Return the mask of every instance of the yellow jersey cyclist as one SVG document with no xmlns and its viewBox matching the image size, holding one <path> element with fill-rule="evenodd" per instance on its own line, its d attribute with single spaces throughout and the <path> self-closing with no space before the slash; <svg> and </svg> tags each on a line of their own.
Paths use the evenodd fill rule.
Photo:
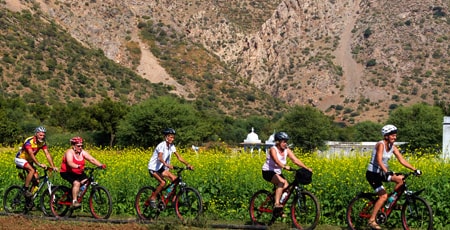
<svg viewBox="0 0 450 230">
<path fill-rule="evenodd" d="M 21 147 L 17 153 L 15 159 L 15 163 L 18 168 L 25 169 L 27 172 L 23 189 L 26 197 L 30 197 L 33 195 L 28 189 L 32 180 L 33 176 L 37 179 L 38 177 L 36 169 L 34 165 L 35 164 L 40 167 L 47 168 L 45 164 L 38 162 L 36 156 L 40 149 L 44 152 L 49 163 L 53 170 L 57 170 L 53 162 L 52 156 L 50 155 L 45 139 L 46 133 L 46 129 L 42 126 L 40 126 L 35 129 L 35 135 L 27 138 L 26 138 Z"/>
</svg>

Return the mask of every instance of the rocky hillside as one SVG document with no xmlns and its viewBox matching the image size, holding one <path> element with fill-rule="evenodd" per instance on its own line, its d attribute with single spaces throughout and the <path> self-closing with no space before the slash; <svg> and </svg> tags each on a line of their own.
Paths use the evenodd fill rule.
<svg viewBox="0 0 450 230">
<path fill-rule="evenodd" d="M 35 0 L 31 1 L 5 0 L 3 6 L 14 11 L 28 9 L 46 19 L 55 21 L 62 26 L 76 39 L 88 47 L 101 49 L 108 58 L 131 69 L 152 82 L 162 82 L 173 87 L 173 91 L 186 98 L 211 97 L 211 102 L 232 97 L 221 97 L 225 92 L 228 96 L 235 88 L 240 90 L 263 91 L 290 104 L 310 104 L 341 120 L 352 122 L 366 120 L 381 121 L 387 118 L 390 109 L 419 102 L 433 103 L 450 101 L 450 62 L 449 51 L 450 27 L 449 0 L 413 0 L 409 1 L 365 0 L 320 1 L 316 0 L 262 1 L 238 0 L 195 0 L 191 1 L 171 0 L 142 1 L 138 0 L 88 0 L 84 1 L 64 0 Z M 221 106 L 225 110 L 234 110 L 244 104 L 228 103 L 233 106 Z M 250 94 L 249 102 L 262 97 Z M 246 104 L 245 107 L 259 107 Z"/>
</svg>

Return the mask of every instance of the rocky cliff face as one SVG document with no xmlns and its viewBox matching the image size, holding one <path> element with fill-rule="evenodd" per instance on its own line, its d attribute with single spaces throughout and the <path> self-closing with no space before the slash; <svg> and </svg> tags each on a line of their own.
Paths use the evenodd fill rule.
<svg viewBox="0 0 450 230">
<path fill-rule="evenodd" d="M 195 0 L 191 1 L 169 0 L 142 1 L 138 0 L 93 0 L 85 1 L 63 0 L 56 1 L 44 0 L 28 1 L 8 0 L 6 5 L 28 7 L 60 23 L 76 38 L 88 46 L 101 48 L 110 59 L 134 69 L 144 77 L 154 82 L 163 82 L 174 85 L 179 94 L 186 96 L 188 91 L 168 74 L 149 51 L 149 46 L 140 40 L 137 24 L 141 21 L 149 19 L 167 25 L 191 42 L 202 44 L 208 52 L 216 55 L 239 75 L 266 92 L 291 104 L 310 104 L 341 120 L 368 120 L 381 121 L 387 118 L 388 109 L 421 101 L 431 103 L 449 100 L 450 68 L 449 47 L 450 31 L 449 0 L 413 0 L 409 1 L 369 0 L 292 0 L 280 1 L 220 0 Z M 135 67 L 125 45 L 131 41 L 138 43 L 142 53 L 139 65 Z"/>
</svg>

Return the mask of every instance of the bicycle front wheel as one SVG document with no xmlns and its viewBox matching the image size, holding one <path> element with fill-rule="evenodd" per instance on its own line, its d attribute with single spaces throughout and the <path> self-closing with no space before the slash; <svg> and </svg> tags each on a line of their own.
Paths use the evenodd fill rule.
<svg viewBox="0 0 450 230">
<path fill-rule="evenodd" d="M 45 216 L 52 216 L 51 208 L 50 204 L 51 200 L 50 198 L 51 192 L 50 193 L 48 189 L 49 188 L 45 189 L 43 193 L 41 194 L 40 199 L 40 206 L 41 210 Z M 52 186 L 51 190 L 52 190 L 57 186 Z"/>
<path fill-rule="evenodd" d="M 368 196 L 362 196 L 358 195 L 352 199 L 347 207 L 347 211 L 346 215 L 348 226 L 351 230 L 355 230 L 370 229 L 367 224 L 370 217 L 371 216 L 376 199 Z"/>
<path fill-rule="evenodd" d="M 95 219 L 108 219 L 110 216 L 112 212 L 112 201 L 110 193 L 105 187 L 97 185 L 91 190 L 91 193 L 89 199 L 89 205 L 91 213 Z"/>
<path fill-rule="evenodd" d="M 307 191 L 302 191 L 299 196 L 296 196 L 293 201 L 291 208 L 291 216 L 294 226 L 298 229 L 306 229 L 304 230 L 314 229 L 318 223 L 320 215 L 320 206 L 317 198 L 311 193 Z"/>
<path fill-rule="evenodd" d="M 3 204 L 4 210 L 7 213 L 14 213 L 18 214 L 19 213 L 23 213 L 26 209 L 26 200 L 24 195 L 23 194 L 22 187 L 15 185 L 13 185 L 6 190 L 4 194 L 3 200 Z"/>
<path fill-rule="evenodd" d="M 273 211 L 274 199 L 273 194 L 266 190 L 258 190 L 252 197 L 250 201 L 249 208 L 249 212 L 252 224 L 257 225 L 270 225 L 273 221 Z"/>
<path fill-rule="evenodd" d="M 429 230 L 433 229 L 433 222 L 432 209 L 428 203 L 422 198 L 417 196 L 415 197 L 411 197 L 403 206 L 401 212 L 401 217 L 403 226 L 405 230 Z"/>
<path fill-rule="evenodd" d="M 70 206 L 72 203 L 72 193 L 71 189 L 65 186 L 56 186 L 52 191 L 52 192 L 50 196 L 50 209 L 54 217 L 63 217 L 69 212 L 68 217 L 72 213 L 68 211 L 70 210 Z"/>
<path fill-rule="evenodd" d="M 150 205 L 150 197 L 155 190 L 155 188 L 148 186 L 145 187 L 142 187 L 138 192 L 135 198 L 135 209 L 137 213 L 139 219 L 146 220 L 153 220 L 157 219 L 161 211 L 157 208 L 152 208 Z"/>
<path fill-rule="evenodd" d="M 177 196 L 175 200 L 175 210 L 177 215 L 179 219 L 185 222 L 188 222 L 198 218 L 202 212 L 203 208 L 202 200 L 201 196 L 199 192 L 193 188 L 189 187 L 186 187 L 181 189 Z"/>
</svg>

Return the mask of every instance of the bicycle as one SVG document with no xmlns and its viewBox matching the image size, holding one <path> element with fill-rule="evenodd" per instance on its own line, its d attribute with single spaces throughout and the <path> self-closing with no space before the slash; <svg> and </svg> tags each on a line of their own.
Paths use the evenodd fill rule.
<svg viewBox="0 0 450 230">
<path fill-rule="evenodd" d="M 404 230 L 426 229 L 430 230 L 433 229 L 433 222 L 432 209 L 425 199 L 419 196 L 424 190 L 424 188 L 416 192 L 409 190 L 406 181 L 406 179 L 411 175 L 419 176 L 413 172 L 407 173 L 399 173 L 396 175 L 404 175 L 403 181 L 403 185 L 396 191 L 390 193 L 389 196 L 396 192 L 397 194 L 396 198 L 391 202 L 389 207 L 387 208 L 383 205 L 377 215 L 376 220 L 377 224 L 382 224 L 386 223 L 391 213 L 395 210 L 401 210 L 401 220 Z M 350 202 L 348 206 L 346 215 L 347 219 L 348 227 L 353 230 L 360 229 L 371 229 L 367 224 L 372 212 L 374 205 L 378 199 L 378 195 L 375 193 L 371 193 L 359 192 Z M 397 203 L 401 198 L 404 194 L 404 205 L 398 205 Z"/>
<path fill-rule="evenodd" d="M 101 167 L 93 168 L 88 167 L 84 169 L 88 177 L 87 181 L 81 184 L 86 188 L 82 191 L 80 191 L 77 197 L 77 202 L 82 203 L 83 199 L 89 188 L 90 188 L 90 194 L 88 199 L 89 203 L 89 208 L 92 215 L 95 219 L 108 219 L 112 212 L 112 199 L 109 191 L 105 187 L 98 184 L 95 180 L 94 175 L 94 171 L 97 169 L 101 169 Z M 73 199 L 72 196 L 72 188 L 65 186 L 58 186 L 52 190 L 50 203 L 51 211 L 55 217 L 70 217 L 76 208 L 71 207 Z"/>
<path fill-rule="evenodd" d="M 182 179 L 182 172 L 190 168 L 182 167 L 174 167 L 174 168 L 177 172 L 177 178 L 170 184 L 168 183 L 164 188 L 164 190 L 159 193 L 157 199 L 157 207 L 153 209 L 150 205 L 150 197 L 156 189 L 155 187 L 147 186 L 140 188 L 135 198 L 135 209 L 139 218 L 143 220 L 156 220 L 160 214 L 162 212 L 167 208 L 170 201 L 174 206 L 177 217 L 182 221 L 187 222 L 197 219 L 201 215 L 203 208 L 202 198 L 199 192 L 195 189 L 187 185 Z M 171 192 L 167 193 L 167 189 L 170 186 L 174 186 Z"/>
<path fill-rule="evenodd" d="M 286 198 L 279 203 L 284 207 L 280 211 L 276 211 L 273 207 L 275 198 L 275 192 L 276 186 L 274 186 L 273 191 L 261 190 L 257 191 L 250 199 L 249 212 L 251 220 L 253 225 L 272 225 L 276 219 L 283 216 L 283 210 L 292 194 L 294 194 L 290 209 L 290 216 L 296 229 L 314 229 L 317 225 L 319 221 L 320 211 L 320 206 L 317 197 L 305 189 L 304 185 L 308 184 L 312 181 L 303 181 L 302 172 L 307 169 L 301 169 L 295 170 L 291 169 L 290 171 L 295 171 L 295 178 L 283 192 L 287 194 Z"/>
<path fill-rule="evenodd" d="M 45 216 L 51 216 L 51 213 L 49 205 L 50 203 L 50 196 L 51 192 L 54 187 L 52 183 L 49 178 L 48 172 L 52 172 L 52 168 L 49 167 L 44 169 L 44 175 L 37 178 L 37 179 L 33 176 L 29 190 L 34 196 L 27 198 L 24 193 L 25 191 L 22 186 L 16 185 L 12 185 L 5 191 L 3 199 L 3 206 L 6 213 L 19 213 L 26 214 L 30 211 L 35 207 L 35 202 L 39 197 L 39 206 L 41 210 Z M 19 177 L 24 180 L 28 172 L 24 168 L 15 167 L 23 171 L 19 172 Z"/>
</svg>

